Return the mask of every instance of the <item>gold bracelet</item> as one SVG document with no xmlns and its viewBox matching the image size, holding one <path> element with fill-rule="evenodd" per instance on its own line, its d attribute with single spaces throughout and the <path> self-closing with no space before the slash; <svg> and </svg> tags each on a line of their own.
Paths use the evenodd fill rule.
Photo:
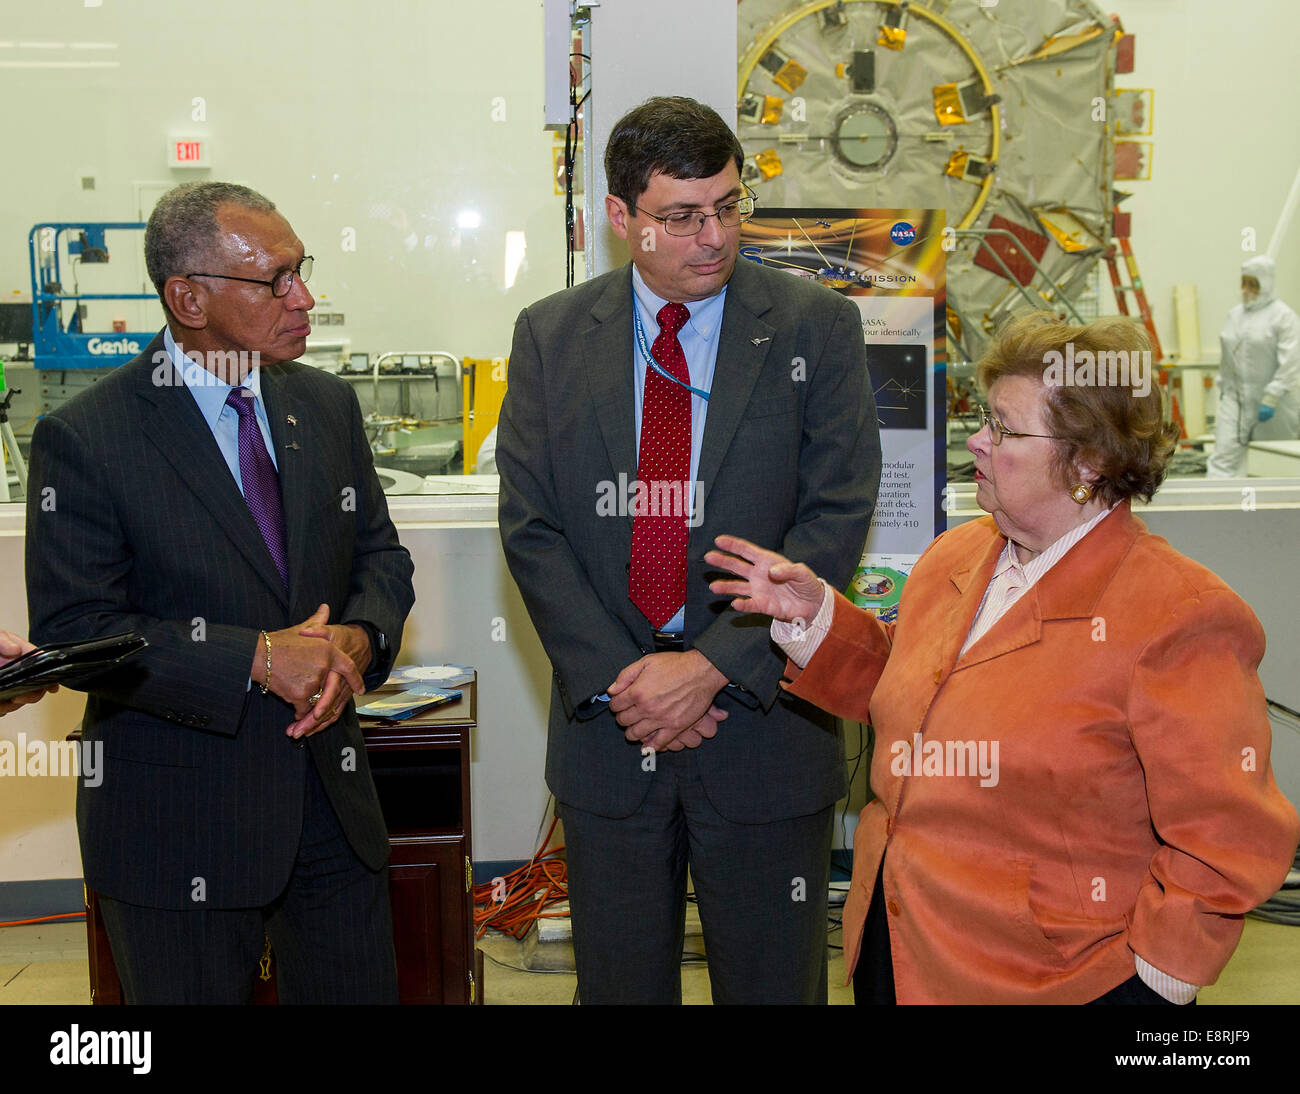
<svg viewBox="0 0 1300 1094">
<path fill-rule="evenodd" d="M 261 686 L 261 694 L 265 696 L 269 693 L 271 680 L 271 644 L 269 634 L 263 630 L 259 632 L 264 641 L 266 654 L 265 671 L 265 679 Z"/>
</svg>

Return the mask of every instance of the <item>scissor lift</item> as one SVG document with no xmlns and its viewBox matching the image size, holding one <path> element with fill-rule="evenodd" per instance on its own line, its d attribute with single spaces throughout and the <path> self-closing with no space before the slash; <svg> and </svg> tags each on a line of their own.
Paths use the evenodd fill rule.
<svg viewBox="0 0 1300 1094">
<path fill-rule="evenodd" d="M 99 300 L 156 300 L 153 292 L 86 293 L 66 290 L 63 278 L 63 256 L 89 266 L 109 262 L 106 232 L 120 230 L 144 232 L 145 222 L 51 222 L 34 225 L 29 234 L 29 257 L 32 292 L 34 365 L 42 371 L 42 412 L 48 412 L 80 388 L 92 383 L 99 372 L 124 364 L 142 351 L 157 332 L 85 331 L 81 315 L 81 303 Z"/>
</svg>

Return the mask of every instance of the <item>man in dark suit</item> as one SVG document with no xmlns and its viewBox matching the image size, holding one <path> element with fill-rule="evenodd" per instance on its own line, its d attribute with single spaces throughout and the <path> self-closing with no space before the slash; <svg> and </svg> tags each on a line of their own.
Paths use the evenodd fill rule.
<svg viewBox="0 0 1300 1094">
<path fill-rule="evenodd" d="M 763 630 L 709 591 L 703 556 L 717 534 L 745 529 L 763 545 L 780 544 L 800 560 L 822 559 L 833 584 L 848 582 L 865 541 L 880 471 L 879 440 L 858 310 L 828 289 L 737 259 L 740 225 L 753 208 L 740 176 L 742 147 L 716 112 L 688 98 L 651 99 L 618 121 L 606 146 L 607 212 L 614 231 L 630 243 L 631 264 L 527 308 L 518 318 L 499 428 L 500 527 L 508 563 L 554 669 L 546 774 L 564 822 L 579 988 L 583 1002 L 679 1002 L 687 865 L 697 894 L 715 1002 L 826 1002 L 826 897 L 833 803 L 846 792 L 842 744 L 831 717 L 779 693 L 784 659 Z"/>
<path fill-rule="evenodd" d="M 146 227 L 146 262 L 166 312 L 167 325 L 141 355 L 41 420 L 33 434 L 26 565 L 31 637 L 41 643 L 139 631 L 150 644 L 139 656 L 87 685 L 84 739 L 103 743 L 103 783 L 78 787 L 77 811 L 85 880 L 98 893 L 128 1002 L 247 1002 L 266 933 L 276 954 L 280 1000 L 287 1002 L 396 1002 L 396 986 L 386 872 L 388 838 L 351 699 L 388 676 L 413 599 L 410 556 L 398 541 L 374 470 L 357 400 L 347 383 L 301 364 L 314 300 L 304 284 L 312 262 L 286 219 L 256 192 L 222 182 L 181 186 L 161 198 Z"/>
</svg>

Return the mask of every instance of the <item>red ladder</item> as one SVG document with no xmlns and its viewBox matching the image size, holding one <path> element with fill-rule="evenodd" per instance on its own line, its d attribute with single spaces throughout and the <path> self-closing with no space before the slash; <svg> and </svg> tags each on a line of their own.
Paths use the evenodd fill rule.
<svg viewBox="0 0 1300 1094">
<path fill-rule="evenodd" d="M 1154 361 L 1157 365 L 1164 360 L 1164 354 L 1130 241 L 1131 214 L 1121 213 L 1116 205 L 1114 209 L 1114 240 L 1104 256 L 1117 306 L 1122 315 L 1131 316 L 1126 294 L 1132 293 L 1136 302 L 1141 320 L 1151 340 Z M 1186 438 L 1188 434 L 1178 399 L 1170 389 L 1169 393 L 1172 420 L 1178 424 L 1181 438 Z M 1124 260 L 1130 283 L 1124 285 L 1119 268 L 1117 249 Z M 1161 369 L 1160 383 L 1168 387 L 1168 372 Z"/>
</svg>

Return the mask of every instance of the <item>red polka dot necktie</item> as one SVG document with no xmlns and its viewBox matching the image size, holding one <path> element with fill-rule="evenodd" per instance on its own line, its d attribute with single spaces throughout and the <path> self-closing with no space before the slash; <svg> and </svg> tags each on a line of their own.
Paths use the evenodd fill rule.
<svg viewBox="0 0 1300 1094">
<path fill-rule="evenodd" d="M 674 383 L 647 366 L 644 390 L 628 596 L 657 630 L 670 620 L 685 601 L 686 589 L 688 522 L 692 494 L 689 481 L 691 450 L 691 395 L 681 384 L 690 382 L 686 359 L 677 336 L 691 314 L 681 303 L 667 303 L 656 315 L 660 330 L 650 352 L 663 369 L 682 383 Z"/>
</svg>

